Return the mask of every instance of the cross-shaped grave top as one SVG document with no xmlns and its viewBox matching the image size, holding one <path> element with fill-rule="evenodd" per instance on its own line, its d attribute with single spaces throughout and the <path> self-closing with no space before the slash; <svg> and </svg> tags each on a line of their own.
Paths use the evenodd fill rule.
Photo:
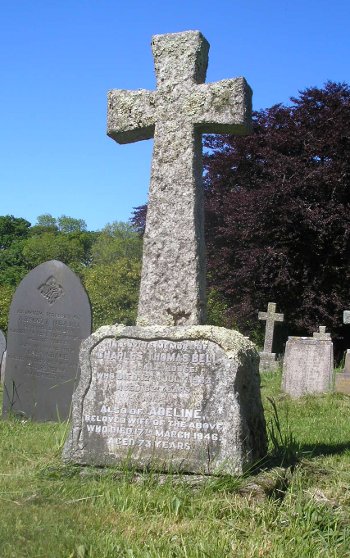
<svg viewBox="0 0 350 558">
<path fill-rule="evenodd" d="M 263 351 L 267 353 L 272 353 L 273 338 L 274 328 L 274 323 L 277 321 L 282 323 L 284 319 L 284 315 L 276 313 L 276 303 L 269 302 L 268 305 L 267 312 L 258 312 L 258 320 L 266 320 L 266 325 L 265 336 L 264 347 Z"/>
<path fill-rule="evenodd" d="M 326 326 L 319 326 L 319 331 L 313 333 L 313 338 L 315 338 L 319 340 L 327 340 L 331 341 L 331 337 L 330 333 L 327 333 L 326 330 Z"/>
<path fill-rule="evenodd" d="M 209 44 L 199 31 L 187 32 L 153 36 L 152 45 L 157 83 L 157 91 L 139 90 L 135 91 L 115 90 L 109 92 L 108 105 L 108 135 L 120 143 L 128 143 L 154 137 L 154 144 L 146 227 L 144 238 L 143 261 L 138 314 L 138 325 L 178 325 L 203 323 L 205 319 L 205 273 L 201 133 L 220 133 L 243 134 L 249 132 L 251 119 L 251 90 L 243 78 L 230 79 L 204 85 L 208 60 Z"/>
</svg>

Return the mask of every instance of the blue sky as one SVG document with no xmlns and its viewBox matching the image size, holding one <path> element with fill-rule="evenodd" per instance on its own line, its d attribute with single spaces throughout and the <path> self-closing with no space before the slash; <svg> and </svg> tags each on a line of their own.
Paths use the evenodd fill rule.
<svg viewBox="0 0 350 558">
<path fill-rule="evenodd" d="M 109 89 L 155 89 L 155 81 L 150 43 L 153 34 L 199 29 L 211 44 L 207 82 L 244 75 L 254 92 L 253 101 L 255 109 L 265 108 L 279 102 L 288 103 L 289 98 L 308 86 L 322 86 L 328 79 L 350 83 L 350 51 L 348 27 L 350 16 L 350 0 L 221 0 L 213 1 L 201 0 L 131 0 L 127 2 L 116 0 L 0 0 L 0 65 L 1 71 L 0 108 L 0 215 L 10 214 L 28 219 L 33 225 L 38 215 L 48 213 L 85 219 L 90 230 L 101 229 L 107 222 L 129 219 L 133 207 L 143 204 L 147 199 L 152 151 L 152 140 L 121 146 L 106 136 L 106 94 Z"/>
</svg>

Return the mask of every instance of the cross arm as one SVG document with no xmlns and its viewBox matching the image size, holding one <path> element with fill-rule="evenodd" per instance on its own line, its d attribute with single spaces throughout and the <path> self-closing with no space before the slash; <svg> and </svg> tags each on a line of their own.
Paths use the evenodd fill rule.
<svg viewBox="0 0 350 558">
<path fill-rule="evenodd" d="M 228 79 L 213 83 L 196 85 L 188 99 L 188 105 L 187 110 L 192 116 L 192 121 L 197 129 L 203 133 L 217 133 L 244 134 L 249 133 L 251 126 L 252 98 L 252 91 L 244 78 Z"/>
<path fill-rule="evenodd" d="M 121 90 L 114 90 L 108 92 L 108 98 L 107 134 L 116 141 L 121 144 L 134 142 L 153 138 L 155 125 L 154 120 L 155 92 L 140 89 L 135 91 Z"/>
</svg>

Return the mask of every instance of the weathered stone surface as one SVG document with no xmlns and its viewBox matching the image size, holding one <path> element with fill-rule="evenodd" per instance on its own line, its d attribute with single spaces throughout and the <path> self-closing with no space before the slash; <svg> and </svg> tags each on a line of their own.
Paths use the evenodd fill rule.
<svg viewBox="0 0 350 558">
<path fill-rule="evenodd" d="M 143 262 L 138 315 L 138 325 L 179 325 L 204 323 L 205 317 L 205 271 L 202 184 L 202 156 L 201 133 L 221 133 L 242 134 L 249 131 L 251 123 L 251 91 L 244 78 L 231 79 L 204 85 L 207 67 L 209 44 L 197 30 L 187 32 L 153 36 L 152 44 L 157 80 L 157 91 L 140 90 L 136 91 L 114 90 L 109 93 L 108 104 L 108 135 L 121 144 L 154 137 L 151 179 L 143 254 Z"/>
<path fill-rule="evenodd" d="M 258 320 L 266 320 L 266 324 L 264 346 L 264 350 L 259 353 L 260 359 L 259 370 L 260 372 L 271 371 L 276 371 L 278 368 L 278 363 L 276 360 L 276 354 L 272 353 L 273 341 L 274 328 L 275 322 L 283 322 L 285 315 L 276 313 L 276 303 L 269 302 L 268 305 L 267 312 L 258 312 Z"/>
<path fill-rule="evenodd" d="M 258 312 L 258 320 L 266 320 L 266 326 L 265 335 L 264 348 L 263 353 L 272 353 L 274 327 L 274 322 L 283 322 L 285 315 L 276 313 L 276 303 L 269 302 L 267 312 Z"/>
<path fill-rule="evenodd" d="M 211 326 L 151 327 L 128 327 L 120 325 L 101 328 L 83 343 L 80 356 L 81 378 L 73 397 L 73 427 L 64 451 L 65 459 L 76 463 L 101 465 L 126 463 L 137 468 L 153 467 L 165 471 L 180 471 L 198 473 L 238 473 L 265 454 L 266 450 L 265 426 L 259 386 L 258 357 L 255 347 L 249 340 L 237 332 Z"/>
<path fill-rule="evenodd" d="M 345 310 L 343 313 L 343 323 L 346 324 L 350 324 L 350 310 Z"/>
<path fill-rule="evenodd" d="M 91 333 L 91 311 L 88 297 L 77 276 L 64 264 L 58 261 L 50 261 L 40 265 L 31 271 L 22 281 L 16 291 L 10 307 L 7 354 L 3 404 L 3 415 L 11 412 L 29 417 L 35 420 L 49 420 L 66 419 L 70 413 L 72 394 L 78 371 L 78 359 L 80 343 Z"/>
<path fill-rule="evenodd" d="M 333 390 L 333 344 L 330 339 L 326 340 L 304 337 L 289 337 L 286 346 L 283 366 L 282 389 L 287 393 L 293 397 L 299 397 L 303 395 L 328 392 Z"/>
<path fill-rule="evenodd" d="M 350 349 L 347 349 L 346 353 L 345 354 L 344 368 L 343 371 L 345 373 L 349 373 L 350 375 Z"/>
<path fill-rule="evenodd" d="M 344 366 L 344 372 L 338 373 L 335 376 L 335 391 L 340 393 L 344 393 L 345 394 L 350 395 L 350 372 L 349 370 L 345 371 L 346 366 L 345 368 Z M 350 353 L 349 352 L 349 356 L 350 358 Z M 350 359 L 349 360 L 349 365 L 350 363 Z"/>
<path fill-rule="evenodd" d="M 331 337 L 330 333 L 326 332 L 326 326 L 319 326 L 319 331 L 313 333 L 313 337 L 314 339 L 323 340 L 327 340 L 331 341 Z"/>
<path fill-rule="evenodd" d="M 1 370 L 1 365 L 3 357 L 3 355 L 6 350 L 6 338 L 2 330 L 0 330 L 0 372 Z"/>
<path fill-rule="evenodd" d="M 279 367 L 279 363 L 276 358 L 276 354 L 274 353 L 270 353 L 260 352 L 259 355 L 260 359 L 259 370 L 261 372 L 272 371 L 276 371 Z"/>
</svg>

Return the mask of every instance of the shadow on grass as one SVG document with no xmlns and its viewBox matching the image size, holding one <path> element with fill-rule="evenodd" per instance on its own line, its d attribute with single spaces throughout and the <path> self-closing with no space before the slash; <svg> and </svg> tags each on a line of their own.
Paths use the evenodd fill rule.
<svg viewBox="0 0 350 558">
<path fill-rule="evenodd" d="M 301 445 L 300 448 L 302 455 L 310 457 L 324 456 L 335 455 L 342 455 L 348 451 L 350 455 L 350 441 L 345 443 L 333 444 L 325 444 L 305 445 Z"/>
</svg>

